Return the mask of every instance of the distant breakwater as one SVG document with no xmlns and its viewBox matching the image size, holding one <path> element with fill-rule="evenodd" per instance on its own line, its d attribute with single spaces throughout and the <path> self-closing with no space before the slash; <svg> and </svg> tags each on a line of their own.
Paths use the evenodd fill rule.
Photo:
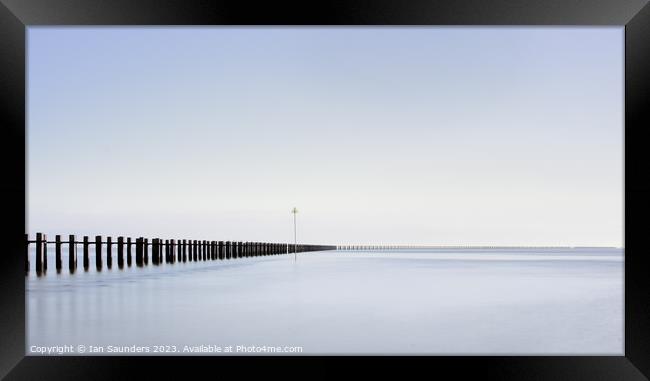
<svg viewBox="0 0 650 381">
<path fill-rule="evenodd" d="M 48 241 L 46 234 L 37 233 L 32 241 L 26 233 L 25 266 L 26 275 L 31 271 L 31 263 L 29 251 L 31 245 L 35 245 L 34 265 L 37 276 L 45 274 L 48 268 L 48 248 L 54 245 L 55 268 L 58 274 L 62 271 L 64 266 L 62 254 L 64 245 L 67 245 L 67 268 L 71 274 L 78 271 L 78 247 L 81 246 L 81 264 L 84 271 L 88 271 L 90 266 L 91 246 L 94 250 L 96 270 L 112 269 L 114 258 L 118 269 L 134 266 L 141 267 L 152 265 L 173 264 L 177 262 L 190 262 L 222 260 L 228 260 L 240 258 L 276 255 L 329 250 L 336 250 L 338 246 L 280 243 L 174 239 L 149 238 L 139 237 L 135 238 L 119 236 L 115 240 L 110 236 L 96 235 L 92 241 L 88 235 L 77 241 L 77 235 L 68 235 L 68 240 L 62 240 L 62 235 L 56 235 L 54 241 Z"/>
</svg>

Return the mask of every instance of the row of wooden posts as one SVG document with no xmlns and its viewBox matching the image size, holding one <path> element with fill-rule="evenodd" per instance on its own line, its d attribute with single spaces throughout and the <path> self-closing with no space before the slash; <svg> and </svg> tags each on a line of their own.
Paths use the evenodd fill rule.
<svg viewBox="0 0 650 381">
<path fill-rule="evenodd" d="M 336 250 L 347 251 L 358 251 L 381 250 L 396 250 L 407 249 L 432 248 L 425 246 L 403 245 L 338 245 Z"/>
<path fill-rule="evenodd" d="M 158 265 L 163 263 L 172 264 L 176 262 L 221 260 L 314 251 L 335 250 L 337 246 L 257 242 L 244 242 L 193 240 L 180 240 L 155 238 L 151 239 L 140 237 L 134 240 L 130 237 L 118 237 L 115 242 L 109 235 L 104 242 L 101 235 L 96 236 L 94 241 L 90 240 L 88 236 L 83 236 L 83 241 L 77 241 L 75 235 L 68 235 L 68 241 L 62 241 L 61 236 L 56 234 L 54 241 L 47 241 L 47 236 L 42 233 L 36 233 L 35 240 L 30 240 L 26 234 L 25 269 L 27 274 L 30 270 L 29 248 L 31 244 L 35 244 L 35 269 L 38 276 L 47 272 L 47 252 L 48 244 L 54 243 L 55 253 L 55 265 L 57 272 L 61 272 L 63 266 L 62 259 L 62 244 L 68 244 L 68 267 L 71 274 L 77 270 L 77 245 L 82 243 L 83 257 L 83 269 L 88 272 L 90 264 L 90 246 L 95 245 L 95 263 L 97 271 L 101 271 L 103 267 L 102 247 L 106 246 L 106 267 L 111 270 L 113 263 L 113 245 L 117 250 L 117 265 L 119 269 L 123 269 L 125 265 L 131 267 L 133 262 L 132 247 L 135 246 L 135 265 L 141 267 L 149 264 L 149 252 L 151 248 L 151 264 Z"/>
<path fill-rule="evenodd" d="M 398 249 L 407 248 L 407 246 L 384 245 L 339 245 L 336 250 L 349 251 L 372 250 L 383 250 Z"/>
</svg>

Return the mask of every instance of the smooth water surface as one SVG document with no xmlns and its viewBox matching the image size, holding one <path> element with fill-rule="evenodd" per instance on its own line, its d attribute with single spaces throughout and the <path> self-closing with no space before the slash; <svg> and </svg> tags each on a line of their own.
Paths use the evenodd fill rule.
<svg viewBox="0 0 650 381">
<path fill-rule="evenodd" d="M 337 251 L 301 253 L 295 263 L 292 255 L 240 259 L 118 269 L 114 251 L 113 268 L 97 273 L 93 262 L 88 272 L 68 273 L 65 255 L 62 274 L 56 274 L 51 248 L 47 274 L 38 278 L 32 271 L 26 278 L 28 354 L 31 346 L 83 345 L 87 351 L 90 346 L 175 346 L 179 355 L 184 347 L 288 346 L 299 347 L 308 354 L 623 354 L 623 249 L 576 249 L 442 249 L 387 251 Z"/>
</svg>

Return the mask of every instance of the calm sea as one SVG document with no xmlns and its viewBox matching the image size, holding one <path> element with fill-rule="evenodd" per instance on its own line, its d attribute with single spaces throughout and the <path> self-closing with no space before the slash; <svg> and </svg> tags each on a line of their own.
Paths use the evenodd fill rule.
<svg viewBox="0 0 650 381">
<path fill-rule="evenodd" d="M 623 250 L 598 248 L 566 249 L 457 249 L 382 251 L 369 252 L 337 251 L 301 253 L 295 263 L 292 255 L 187 263 L 118 270 L 115 249 L 113 253 L 113 269 L 97 272 L 92 261 L 88 272 L 80 271 L 73 275 L 68 274 L 66 257 L 61 275 L 54 270 L 53 248 L 49 248 L 48 273 L 38 278 L 33 271 L 26 277 L 27 349 L 31 356 L 54 346 L 67 346 L 64 354 L 155 354 L 194 355 L 293 353 L 316 354 L 596 354 L 622 355 L 623 351 Z"/>
</svg>

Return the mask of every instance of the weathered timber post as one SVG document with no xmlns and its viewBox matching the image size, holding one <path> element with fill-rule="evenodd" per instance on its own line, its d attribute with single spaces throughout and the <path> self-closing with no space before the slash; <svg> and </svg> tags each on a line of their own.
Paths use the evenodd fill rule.
<svg viewBox="0 0 650 381">
<path fill-rule="evenodd" d="M 84 235 L 83 240 L 83 266 L 85 271 L 87 271 L 89 267 L 89 237 Z"/>
<path fill-rule="evenodd" d="M 184 239 L 182 241 L 182 261 L 185 262 L 187 261 L 187 256 L 186 251 L 187 245 L 187 241 L 188 240 Z"/>
<path fill-rule="evenodd" d="M 135 252 L 136 266 L 141 267 L 143 266 L 143 239 L 143 237 L 136 238 L 135 245 Z"/>
<path fill-rule="evenodd" d="M 149 242 L 148 238 L 144 238 L 143 243 L 143 251 L 144 249 L 143 259 L 144 265 L 148 265 L 149 259 Z"/>
<path fill-rule="evenodd" d="M 36 257 L 35 261 L 36 265 L 36 272 L 38 276 L 40 276 L 44 270 L 43 261 L 44 263 L 43 256 L 43 243 L 46 238 L 42 233 L 36 233 Z"/>
<path fill-rule="evenodd" d="M 42 264 L 43 272 L 46 272 L 48 267 L 48 263 L 47 244 L 47 238 L 46 234 L 43 234 L 43 260 Z"/>
<path fill-rule="evenodd" d="M 124 241 L 124 237 L 120 236 L 117 239 L 117 247 L 118 263 L 118 267 L 119 269 L 123 269 L 124 265 L 124 254 L 123 249 Z"/>
<path fill-rule="evenodd" d="M 222 260 L 225 258 L 224 253 L 224 242 L 222 241 L 218 241 L 218 259 Z"/>
<path fill-rule="evenodd" d="M 131 267 L 132 263 L 132 251 L 131 249 L 132 245 L 132 241 L 131 237 L 127 237 L 127 266 L 130 267 Z"/>
<path fill-rule="evenodd" d="M 152 264 L 156 267 L 159 263 L 159 257 L 158 250 L 159 252 L 159 247 L 158 243 L 159 239 L 155 238 L 152 238 L 152 251 L 151 249 L 152 255 Z"/>
<path fill-rule="evenodd" d="M 96 263 L 96 267 L 97 271 L 101 271 L 102 269 L 102 258 L 101 254 L 102 244 L 102 240 L 101 236 L 97 235 L 95 238 Z"/>
<path fill-rule="evenodd" d="M 193 259 L 196 263 L 198 255 L 197 253 L 198 247 L 198 242 L 197 240 L 193 240 Z"/>
<path fill-rule="evenodd" d="M 62 268 L 61 247 L 61 236 L 59 235 L 55 235 L 55 265 L 57 273 L 60 273 Z"/>
<path fill-rule="evenodd" d="M 107 268 L 110 269 L 112 268 L 112 239 L 109 235 L 107 238 Z"/>
</svg>

